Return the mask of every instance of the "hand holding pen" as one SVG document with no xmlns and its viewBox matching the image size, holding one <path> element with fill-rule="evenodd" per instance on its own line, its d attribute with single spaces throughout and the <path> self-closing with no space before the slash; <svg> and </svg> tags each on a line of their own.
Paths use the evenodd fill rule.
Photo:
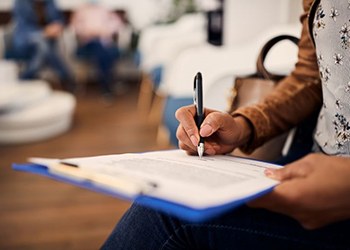
<svg viewBox="0 0 350 250">
<path fill-rule="evenodd" d="M 179 148 L 184 150 L 189 154 L 197 154 L 201 157 L 204 153 L 207 155 L 224 154 L 232 152 L 237 147 L 247 142 L 252 134 L 252 131 L 250 126 L 246 119 L 240 116 L 234 117 L 227 113 L 209 109 L 204 107 L 203 102 L 203 89 L 202 76 L 199 72 L 195 77 L 194 84 L 194 104 L 196 105 L 185 106 L 178 109 L 175 114 L 179 124 L 176 135 L 179 141 Z"/>
</svg>

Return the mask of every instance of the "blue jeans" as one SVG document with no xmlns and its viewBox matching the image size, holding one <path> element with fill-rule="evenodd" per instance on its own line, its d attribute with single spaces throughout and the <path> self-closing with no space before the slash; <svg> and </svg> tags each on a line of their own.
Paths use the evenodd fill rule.
<svg viewBox="0 0 350 250">
<path fill-rule="evenodd" d="M 96 39 L 89 42 L 79 46 L 76 53 L 79 58 L 92 62 L 98 71 L 98 80 L 101 85 L 101 91 L 104 93 L 112 93 L 112 86 L 111 86 L 113 79 L 113 68 L 116 63 L 119 56 L 119 51 L 117 47 L 113 45 L 105 45 L 97 39 Z"/>
<path fill-rule="evenodd" d="M 349 235 L 350 221 L 339 222 L 317 230 L 305 230 L 294 220 L 286 216 L 261 209 L 254 209 L 244 206 L 234 210 L 215 219 L 201 223 L 188 223 L 133 203 L 131 208 L 126 212 L 102 247 L 105 250 L 111 249 L 144 250 L 172 249 L 278 249 L 350 249 L 350 239 Z"/>
<path fill-rule="evenodd" d="M 61 57 L 58 51 L 57 46 L 57 42 L 54 40 L 46 39 L 40 33 L 35 33 L 29 38 L 27 43 L 22 45 L 18 50 L 21 51 L 29 51 L 29 57 L 27 61 L 27 66 L 25 70 L 20 77 L 22 79 L 32 79 L 37 78 L 38 73 L 43 67 L 49 65 L 57 73 L 65 88 L 71 88 L 73 83 L 73 78 L 72 74 Z"/>
</svg>

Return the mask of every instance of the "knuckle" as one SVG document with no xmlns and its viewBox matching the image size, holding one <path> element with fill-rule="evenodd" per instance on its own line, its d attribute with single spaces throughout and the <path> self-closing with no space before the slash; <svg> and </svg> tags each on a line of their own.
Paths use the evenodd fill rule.
<svg viewBox="0 0 350 250">
<path fill-rule="evenodd" d="M 178 147 L 181 149 L 185 150 L 186 148 L 185 144 L 179 141 L 178 143 Z"/>
<path fill-rule="evenodd" d="M 179 141 L 185 141 L 187 138 L 187 136 L 183 129 L 178 129 L 176 133 L 176 136 Z"/>
<path fill-rule="evenodd" d="M 208 119 L 212 125 L 213 124 L 216 125 L 221 123 L 222 118 L 219 112 L 213 112 L 208 115 Z"/>
<path fill-rule="evenodd" d="M 187 128 L 185 128 L 187 135 L 190 136 L 197 134 L 198 132 L 197 127 L 196 129 L 191 127 Z"/>
<path fill-rule="evenodd" d="M 177 109 L 175 113 L 175 116 L 177 120 L 180 120 L 181 117 L 183 112 L 184 107 L 180 107 L 182 108 Z"/>
<path fill-rule="evenodd" d="M 191 113 L 191 106 L 185 106 L 178 108 L 175 113 L 175 118 L 180 121 L 181 120 L 185 119 L 185 118 L 187 114 L 187 113 Z"/>
</svg>

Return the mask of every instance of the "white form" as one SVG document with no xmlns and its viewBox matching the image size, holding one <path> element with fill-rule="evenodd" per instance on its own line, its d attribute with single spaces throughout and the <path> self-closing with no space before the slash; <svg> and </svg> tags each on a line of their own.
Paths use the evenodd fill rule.
<svg viewBox="0 0 350 250">
<path fill-rule="evenodd" d="M 217 206 L 237 200 L 244 199 L 275 186 L 278 182 L 268 178 L 263 174 L 265 167 L 278 168 L 279 166 L 262 162 L 239 158 L 226 155 L 206 156 L 200 159 L 198 156 L 189 156 L 184 151 L 178 150 L 171 150 L 169 151 L 159 151 L 153 152 L 97 156 L 91 157 L 65 159 L 60 161 L 80 166 L 79 170 L 117 178 L 125 178 L 129 181 L 133 180 L 137 183 L 152 183 L 156 184 L 156 188 L 144 192 L 149 196 L 159 198 L 194 208 L 204 208 Z"/>
</svg>

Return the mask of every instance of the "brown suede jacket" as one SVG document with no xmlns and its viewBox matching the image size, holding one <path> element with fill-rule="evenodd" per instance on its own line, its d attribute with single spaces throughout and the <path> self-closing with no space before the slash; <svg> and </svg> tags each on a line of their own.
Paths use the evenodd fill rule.
<svg viewBox="0 0 350 250">
<path fill-rule="evenodd" d="M 310 29 L 312 22 L 314 10 L 317 0 L 304 0 L 303 3 L 304 12 L 300 19 L 302 23 L 302 31 L 298 47 L 298 60 L 293 71 L 279 83 L 275 90 L 261 103 L 253 106 L 240 108 L 231 114 L 235 116 L 241 115 L 250 121 L 254 131 L 253 136 L 249 144 L 241 147 L 244 152 L 251 152 L 257 147 L 273 137 L 286 131 L 299 123 L 314 112 L 320 109 L 322 102 L 322 92 L 321 83 L 315 50 Z"/>
</svg>

